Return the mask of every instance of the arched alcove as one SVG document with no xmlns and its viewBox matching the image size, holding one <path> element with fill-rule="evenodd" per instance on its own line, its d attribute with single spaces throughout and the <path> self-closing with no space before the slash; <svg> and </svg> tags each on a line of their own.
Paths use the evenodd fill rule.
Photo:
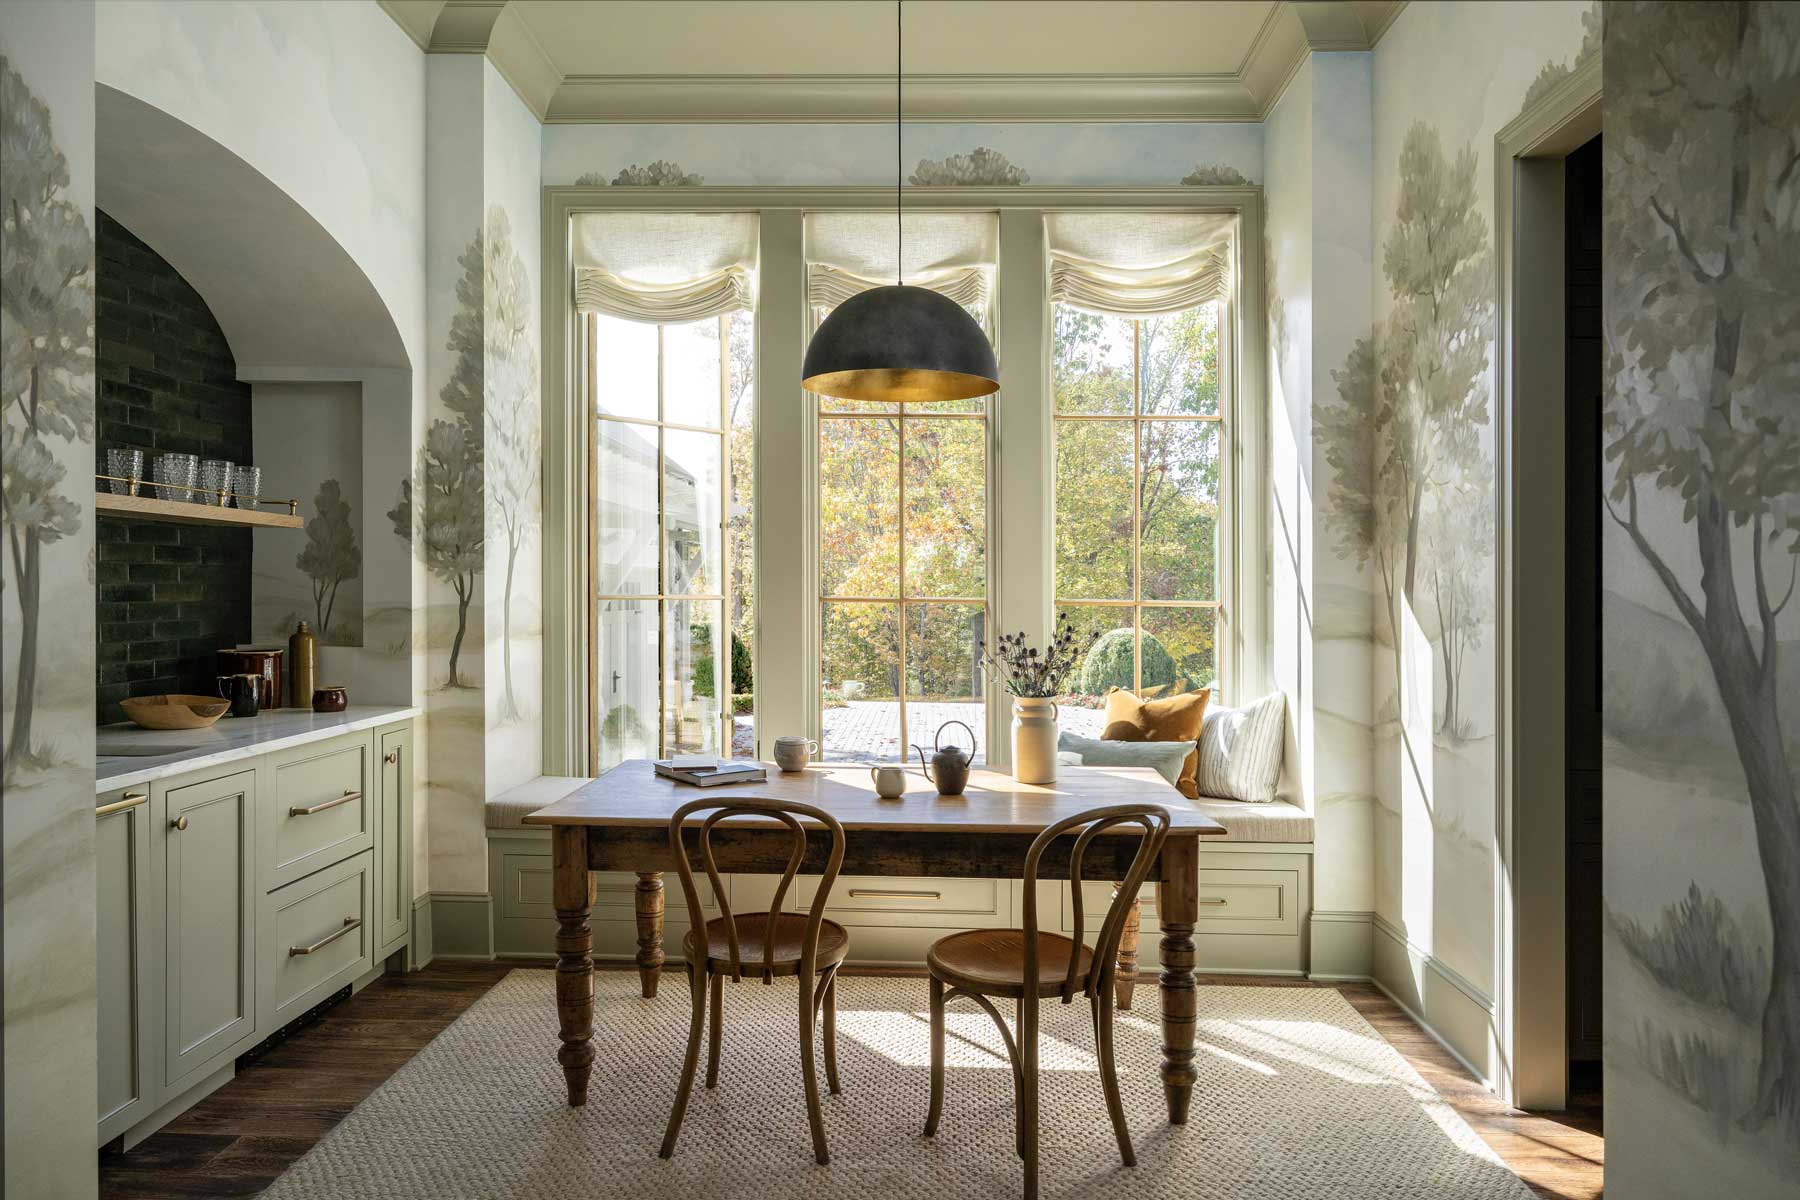
<svg viewBox="0 0 1800 1200">
<path fill-rule="evenodd" d="M 410 660 L 422 583 L 400 546 L 386 510 L 410 471 L 420 415 L 413 381 L 417 371 L 389 307 L 357 260 L 303 205 L 229 147 L 133 94 L 96 84 L 96 205 L 156 251 L 206 301 L 232 351 L 239 380 L 252 385 L 257 465 L 263 468 L 263 495 L 297 498 L 308 522 L 328 507 L 350 504 L 360 605 L 336 613 L 338 625 L 350 628 L 340 641 L 321 639 L 320 669 L 351 688 L 354 701 L 406 702 L 412 695 Z M 252 644 L 281 644 L 297 619 L 317 620 L 307 581 L 314 570 L 296 561 L 306 535 L 273 531 L 257 535 L 252 583 Z M 326 481 L 343 487 L 322 500 Z"/>
<path fill-rule="evenodd" d="M 382 299 L 359 265 L 307 210 L 231 150 L 161 110 L 112 87 L 96 85 L 96 203 L 156 249 L 207 299 L 242 367 L 410 368 L 399 330 Z"/>
</svg>

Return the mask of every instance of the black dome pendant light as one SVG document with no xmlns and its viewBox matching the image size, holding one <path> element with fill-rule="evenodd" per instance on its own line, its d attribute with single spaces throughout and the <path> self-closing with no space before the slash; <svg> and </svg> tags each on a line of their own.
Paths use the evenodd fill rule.
<svg viewBox="0 0 1800 1200">
<path fill-rule="evenodd" d="M 991 343 L 977 321 L 955 301 L 930 289 L 905 286 L 899 252 L 903 245 L 903 227 L 897 239 L 897 275 L 902 283 L 869 289 L 837 305 L 813 334 L 804 359 L 802 386 L 807 391 L 850 401 L 927 403 L 955 401 L 988 395 L 998 390 L 998 366 Z M 902 209 L 900 32 L 897 28 L 896 123 L 896 220 L 899 228 Z M 901 25 L 901 3 L 897 0 L 897 26 Z"/>
</svg>

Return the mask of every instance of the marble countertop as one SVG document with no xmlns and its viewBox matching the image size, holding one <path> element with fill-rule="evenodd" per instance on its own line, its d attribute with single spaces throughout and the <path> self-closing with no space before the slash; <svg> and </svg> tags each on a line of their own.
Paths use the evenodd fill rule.
<svg viewBox="0 0 1800 1200">
<path fill-rule="evenodd" d="M 252 718 L 223 718 L 210 727 L 192 730 L 147 730 L 129 723 L 100 726 L 96 735 L 96 793 L 144 783 L 201 768 L 221 765 L 318 740 L 417 717 L 422 710 L 416 706 L 354 705 L 339 713 L 321 714 L 302 709 L 268 710 Z"/>
</svg>

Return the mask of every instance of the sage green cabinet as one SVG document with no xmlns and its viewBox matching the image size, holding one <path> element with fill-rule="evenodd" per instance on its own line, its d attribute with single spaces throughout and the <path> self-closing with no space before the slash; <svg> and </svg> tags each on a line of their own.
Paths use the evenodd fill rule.
<svg viewBox="0 0 1800 1200">
<path fill-rule="evenodd" d="M 101 794 L 96 809 L 97 927 L 97 1060 L 98 1140 L 103 1143 L 123 1132 L 154 1109 L 157 1091 L 151 1040 L 146 1034 L 158 956 L 148 952 L 152 895 L 150 875 L 150 798 L 148 786 Z"/>
<path fill-rule="evenodd" d="M 383 957 L 404 946 L 409 931 L 412 895 L 414 755 L 411 723 L 379 730 L 377 736 L 378 771 L 377 775 L 378 849 L 375 875 L 378 954 Z"/>
<path fill-rule="evenodd" d="M 153 852 L 162 866 L 164 989 L 163 1087 L 171 1089 L 248 1041 L 256 1032 L 255 989 L 255 889 L 254 850 L 256 772 L 246 771 L 167 790 L 158 824 L 152 831 Z"/>
<path fill-rule="evenodd" d="M 277 1029 L 372 969 L 377 932 L 372 917 L 374 897 L 374 853 L 366 851 L 269 894 L 263 904 L 265 937 L 263 1009 L 270 1029 Z"/>
<path fill-rule="evenodd" d="M 271 794 L 262 807 L 263 872 L 260 885 L 269 892 L 374 846 L 376 810 L 372 795 L 371 734 L 363 732 L 280 751 L 263 759 Z"/>
</svg>

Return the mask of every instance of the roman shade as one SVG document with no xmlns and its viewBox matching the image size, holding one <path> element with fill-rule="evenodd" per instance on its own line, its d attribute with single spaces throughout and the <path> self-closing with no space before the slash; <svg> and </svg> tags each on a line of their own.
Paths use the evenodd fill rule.
<svg viewBox="0 0 1800 1200">
<path fill-rule="evenodd" d="M 1098 314 L 1141 317 L 1172 314 L 1229 296 L 1232 287 L 1237 217 L 1231 214 L 1099 212 L 1063 212 L 1045 214 L 1050 299 Z"/>
<path fill-rule="evenodd" d="M 984 326 L 989 327 L 998 257 L 998 214 L 991 212 L 933 212 L 904 213 L 904 283 L 935 291 L 978 314 Z M 862 292 L 897 282 L 896 259 L 897 224 L 894 214 L 885 212 L 829 212 L 809 214 L 806 219 L 807 301 L 813 309 L 829 309 Z"/>
<path fill-rule="evenodd" d="M 758 235 L 757 216 L 753 213 L 576 213 L 570 220 L 576 310 L 601 313 L 639 322 L 684 323 L 754 307 Z"/>
</svg>

